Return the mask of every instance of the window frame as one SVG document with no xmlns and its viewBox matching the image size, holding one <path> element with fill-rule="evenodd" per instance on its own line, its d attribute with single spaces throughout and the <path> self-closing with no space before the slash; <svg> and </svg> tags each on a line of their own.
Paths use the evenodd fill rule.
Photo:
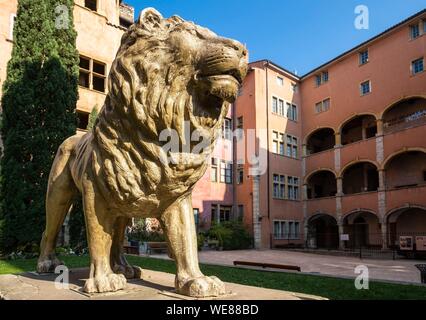
<svg viewBox="0 0 426 320">
<path fill-rule="evenodd" d="M 416 59 L 411 62 L 411 75 L 414 76 L 423 73 L 425 70 L 424 61 L 424 57 L 422 57 L 417 59 Z M 417 71 L 416 73 L 415 68 L 415 64 L 420 61 L 421 61 L 422 66 L 422 70 Z"/>
<path fill-rule="evenodd" d="M 82 72 L 86 74 L 88 74 L 89 77 L 88 82 L 89 80 L 88 87 L 87 87 L 80 84 L 80 78 L 78 85 L 83 88 L 94 91 L 99 93 L 106 94 L 107 92 L 107 83 L 108 65 L 105 63 L 97 59 L 95 59 L 83 54 L 79 54 L 79 59 L 84 58 L 82 59 L 88 60 L 89 64 L 89 69 L 86 69 L 80 66 L 80 61 L 79 64 L 79 79 L 80 77 L 80 73 Z M 94 88 L 93 83 L 94 83 L 93 79 L 96 78 L 101 78 L 103 79 L 103 83 L 104 91 L 100 91 L 100 90 Z M 104 74 L 103 75 L 99 73 L 94 71 L 94 63 L 96 63 L 103 66 L 104 68 Z"/>
<path fill-rule="evenodd" d="M 89 0 L 84 0 L 84 4 L 83 6 L 88 9 L 94 12 L 97 12 L 98 10 L 98 0 L 90 0 L 88 1 L 93 1 L 95 4 L 95 9 L 93 9 L 86 4 L 86 2 Z"/>
<path fill-rule="evenodd" d="M 328 83 L 330 78 L 329 77 L 329 71 L 327 70 L 323 71 L 320 71 L 322 72 L 316 74 L 315 77 L 315 83 L 316 87 L 319 87 L 324 84 Z"/>
<path fill-rule="evenodd" d="M 414 40 L 418 38 L 422 35 L 421 32 L 420 24 L 419 22 L 416 24 L 412 24 L 409 26 L 410 34 L 410 39 L 413 40 Z M 416 33 L 414 33 L 414 30 L 416 30 Z"/>
<path fill-rule="evenodd" d="M 222 138 L 226 140 L 232 140 L 232 119 L 230 118 L 224 118 L 223 126 L 222 131 Z"/>
<path fill-rule="evenodd" d="M 211 159 L 210 179 L 210 181 L 214 183 L 217 183 L 218 181 L 218 159 L 213 157 Z"/>
<path fill-rule="evenodd" d="M 367 64 L 369 61 L 369 49 L 366 49 L 360 52 L 359 53 L 359 65 L 361 66 Z M 365 55 L 366 53 L 366 59 L 364 62 Z"/>
<path fill-rule="evenodd" d="M 285 185 L 286 177 L 285 175 L 277 174 L 273 174 L 273 191 L 272 196 L 273 194 L 273 199 L 281 200 L 285 200 Z M 276 194 L 275 189 L 277 186 L 277 192 Z"/>
<path fill-rule="evenodd" d="M 231 184 L 232 184 L 233 180 L 232 174 L 233 168 L 233 166 L 232 161 L 221 160 L 220 163 L 220 183 Z"/>
<path fill-rule="evenodd" d="M 274 220 L 273 221 L 273 231 L 274 229 L 273 235 L 275 240 L 300 240 L 301 233 L 300 232 L 300 226 L 301 224 L 299 220 L 286 220 L 276 219 Z M 278 233 L 276 232 L 278 229 Z"/>
<path fill-rule="evenodd" d="M 360 92 L 361 96 L 365 96 L 371 94 L 372 92 L 372 84 L 371 80 L 366 80 L 360 83 Z M 368 92 L 364 92 L 364 85 L 367 84 L 368 84 L 369 91 Z"/>
<path fill-rule="evenodd" d="M 277 85 L 283 87 L 284 85 L 284 78 L 279 76 L 277 76 L 276 82 L 277 80 Z"/>
</svg>

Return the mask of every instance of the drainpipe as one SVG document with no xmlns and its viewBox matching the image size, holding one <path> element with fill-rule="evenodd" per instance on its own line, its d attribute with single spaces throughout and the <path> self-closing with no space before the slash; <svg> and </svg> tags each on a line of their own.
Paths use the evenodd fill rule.
<svg viewBox="0 0 426 320">
<path fill-rule="evenodd" d="M 264 65 L 266 68 L 266 116 L 267 138 L 267 211 L 268 223 L 270 223 L 270 162 L 269 141 L 269 134 L 270 136 L 269 127 L 269 86 L 268 71 L 270 63 L 268 59 Z M 270 247 L 272 250 L 272 237 L 270 237 Z"/>
</svg>

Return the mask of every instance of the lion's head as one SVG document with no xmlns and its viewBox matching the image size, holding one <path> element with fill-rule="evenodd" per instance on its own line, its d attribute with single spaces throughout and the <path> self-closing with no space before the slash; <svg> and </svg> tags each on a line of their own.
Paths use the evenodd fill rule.
<svg viewBox="0 0 426 320">
<path fill-rule="evenodd" d="M 124 176 L 129 179 L 132 168 L 139 168 L 134 173 L 134 182 L 118 181 L 121 186 L 112 188 L 127 190 L 136 197 L 141 194 L 147 194 L 158 191 L 159 187 L 175 190 L 177 194 L 191 187 L 204 173 L 207 165 L 206 158 L 210 150 L 209 146 L 198 155 L 193 151 L 198 142 L 188 141 L 187 132 L 189 127 L 190 134 L 196 131 L 199 136 L 213 144 L 230 104 L 236 99 L 239 88 L 247 72 L 247 52 L 243 45 L 236 41 L 220 37 L 207 29 L 186 21 L 177 16 L 165 19 L 155 9 L 149 8 L 142 11 L 139 19 L 123 36 L 120 48 L 111 69 L 108 82 L 109 92 L 104 106 L 100 113 L 94 128 L 95 137 L 105 156 L 111 159 L 111 167 L 104 165 L 110 177 L 122 171 Z M 176 131 L 181 145 L 190 145 L 191 151 L 165 152 L 163 147 L 166 143 L 159 138 L 161 133 L 166 131 Z M 173 163 L 160 163 L 160 159 L 170 157 L 180 159 Z"/>
<path fill-rule="evenodd" d="M 109 90 L 109 97 L 116 101 L 115 105 L 126 104 L 125 112 L 132 112 L 140 122 L 154 136 L 158 136 L 159 131 L 165 129 L 175 129 L 180 133 L 183 119 L 191 122 L 194 129 L 203 129 L 209 131 L 220 125 L 223 117 L 226 113 L 228 104 L 236 99 L 238 90 L 247 72 L 247 52 L 243 45 L 236 41 L 220 37 L 206 28 L 200 27 L 177 16 L 165 19 L 153 8 L 143 10 L 137 23 L 130 27 L 122 39 L 122 43 L 110 73 Z"/>
</svg>

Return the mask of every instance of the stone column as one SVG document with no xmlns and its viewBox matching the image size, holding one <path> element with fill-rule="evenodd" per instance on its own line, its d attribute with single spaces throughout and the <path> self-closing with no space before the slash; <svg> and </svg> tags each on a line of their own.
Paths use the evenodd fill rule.
<svg viewBox="0 0 426 320">
<path fill-rule="evenodd" d="M 304 144 L 302 146 L 302 156 L 304 157 L 308 155 L 307 152 L 307 146 L 308 145 Z"/>
<path fill-rule="evenodd" d="M 385 175 L 385 171 L 383 169 L 379 169 L 378 173 L 379 177 L 379 191 L 384 191 L 386 188 Z"/>
<path fill-rule="evenodd" d="M 344 195 L 343 190 L 343 179 L 342 177 L 338 177 L 336 180 L 337 190 L 337 194 L 335 195 L 340 197 Z"/>
<path fill-rule="evenodd" d="M 341 136 L 340 132 L 336 132 L 335 135 L 335 147 L 341 147 L 342 143 L 341 145 Z"/>
<path fill-rule="evenodd" d="M 344 245 L 344 241 L 341 240 L 341 235 L 344 234 L 343 221 L 342 222 L 340 218 L 339 217 L 338 226 L 339 242 L 339 248 L 340 250 L 344 250 L 345 246 Z"/>
<path fill-rule="evenodd" d="M 253 229 L 254 245 L 255 249 L 260 249 L 261 247 L 261 231 L 260 210 L 260 198 L 259 194 L 260 182 L 260 177 L 259 175 L 255 175 L 251 178 L 253 178 L 253 200 L 252 198 L 253 204 Z"/>
<path fill-rule="evenodd" d="M 388 240 L 387 223 L 386 218 L 382 218 L 381 228 L 382 236 L 382 249 L 385 250 L 388 248 Z"/>
<path fill-rule="evenodd" d="M 379 136 L 382 136 L 384 133 L 384 126 L 383 119 L 379 119 L 376 121 L 377 125 L 377 134 L 375 135 Z"/>
</svg>

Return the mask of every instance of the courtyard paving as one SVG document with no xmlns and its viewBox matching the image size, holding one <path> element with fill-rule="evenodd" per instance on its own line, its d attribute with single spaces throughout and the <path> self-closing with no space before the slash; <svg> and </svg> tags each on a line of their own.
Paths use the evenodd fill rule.
<svg viewBox="0 0 426 320">
<path fill-rule="evenodd" d="M 239 251 L 203 251 L 199 253 L 199 259 L 201 263 L 232 266 L 234 260 L 291 265 L 300 266 L 303 273 L 308 273 L 350 278 L 356 278 L 355 270 L 356 266 L 363 265 L 368 267 L 370 279 L 374 279 L 395 282 L 420 283 L 420 273 L 414 264 L 425 263 L 420 261 L 404 259 L 391 260 L 377 259 L 362 259 L 351 257 L 323 255 L 281 250 L 243 250 Z M 154 254 L 150 257 L 169 259 L 165 254 Z"/>
</svg>

